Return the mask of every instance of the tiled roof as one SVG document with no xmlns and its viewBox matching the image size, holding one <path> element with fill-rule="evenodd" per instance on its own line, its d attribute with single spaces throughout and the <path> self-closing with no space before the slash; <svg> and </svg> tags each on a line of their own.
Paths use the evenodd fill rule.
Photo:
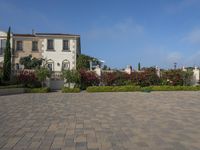
<svg viewBox="0 0 200 150">
<path fill-rule="evenodd" d="M 74 34 L 70 34 L 56 33 L 35 33 L 35 35 L 42 35 L 47 36 L 45 35 L 50 36 L 52 35 L 53 36 L 81 36 L 79 35 Z"/>
<path fill-rule="evenodd" d="M 28 34 L 20 34 L 14 33 L 13 36 L 26 37 L 30 37 L 43 36 L 81 36 L 79 35 L 73 34 L 69 34 L 55 33 L 42 33 Z"/>
<path fill-rule="evenodd" d="M 35 35 L 33 34 L 18 34 L 14 33 L 13 36 L 18 36 L 22 37 L 20 36 L 25 37 L 35 37 Z"/>
</svg>

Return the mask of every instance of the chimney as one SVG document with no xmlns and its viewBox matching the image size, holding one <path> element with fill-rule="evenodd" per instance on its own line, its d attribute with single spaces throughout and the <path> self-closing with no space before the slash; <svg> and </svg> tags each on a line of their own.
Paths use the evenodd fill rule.
<svg viewBox="0 0 200 150">
<path fill-rule="evenodd" d="M 35 31 L 36 30 L 32 29 L 32 35 L 35 35 Z"/>
</svg>

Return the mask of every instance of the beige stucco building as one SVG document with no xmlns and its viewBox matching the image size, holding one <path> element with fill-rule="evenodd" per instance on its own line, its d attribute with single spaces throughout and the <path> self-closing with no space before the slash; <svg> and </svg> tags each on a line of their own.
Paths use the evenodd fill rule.
<svg viewBox="0 0 200 150">
<path fill-rule="evenodd" d="M 13 33 L 11 36 L 12 59 L 12 63 L 13 69 L 17 70 L 19 69 L 23 69 L 23 65 L 20 65 L 20 58 L 27 56 L 32 55 L 33 58 L 40 58 L 44 59 L 43 65 L 44 65 L 53 71 L 58 72 L 62 71 L 64 69 L 76 69 L 76 60 L 77 54 L 81 54 L 80 41 L 80 37 L 81 36 L 72 34 L 48 33 L 41 33 L 23 34 L 19 34 Z M 3 62 L 3 49 L 5 48 L 6 36 L 6 32 L 0 31 L 0 64 L 4 63 Z"/>
</svg>

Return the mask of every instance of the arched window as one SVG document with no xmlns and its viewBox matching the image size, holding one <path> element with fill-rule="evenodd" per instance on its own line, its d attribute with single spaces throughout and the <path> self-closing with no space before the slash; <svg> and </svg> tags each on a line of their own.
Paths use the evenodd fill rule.
<svg viewBox="0 0 200 150">
<path fill-rule="evenodd" d="M 46 65 L 49 70 L 52 71 L 54 70 L 54 61 L 50 59 L 46 61 L 48 63 Z"/>
<path fill-rule="evenodd" d="M 70 62 L 68 60 L 64 60 L 62 63 L 62 70 L 69 70 L 70 68 Z"/>
</svg>

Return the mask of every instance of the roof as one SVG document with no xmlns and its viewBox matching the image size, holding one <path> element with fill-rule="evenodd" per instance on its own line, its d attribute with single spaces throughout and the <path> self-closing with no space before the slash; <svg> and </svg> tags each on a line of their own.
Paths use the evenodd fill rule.
<svg viewBox="0 0 200 150">
<path fill-rule="evenodd" d="M 18 34 L 14 33 L 13 36 L 18 36 L 22 37 L 20 36 L 25 37 L 35 37 L 35 35 L 33 34 Z"/>
<path fill-rule="evenodd" d="M 45 35 L 50 36 L 52 35 L 53 37 L 54 35 L 57 36 L 81 36 L 79 35 L 74 34 L 70 34 L 56 33 L 35 33 L 35 35 L 42 35 L 47 36 Z"/>
<path fill-rule="evenodd" d="M 78 37 L 81 35 L 72 34 L 68 34 L 56 33 L 42 33 L 28 34 L 22 34 L 14 33 L 13 36 L 20 37 L 30 37 L 45 36 L 65 36 L 63 37 L 68 36 L 77 36 L 75 37 L 79 36 Z"/>
</svg>

